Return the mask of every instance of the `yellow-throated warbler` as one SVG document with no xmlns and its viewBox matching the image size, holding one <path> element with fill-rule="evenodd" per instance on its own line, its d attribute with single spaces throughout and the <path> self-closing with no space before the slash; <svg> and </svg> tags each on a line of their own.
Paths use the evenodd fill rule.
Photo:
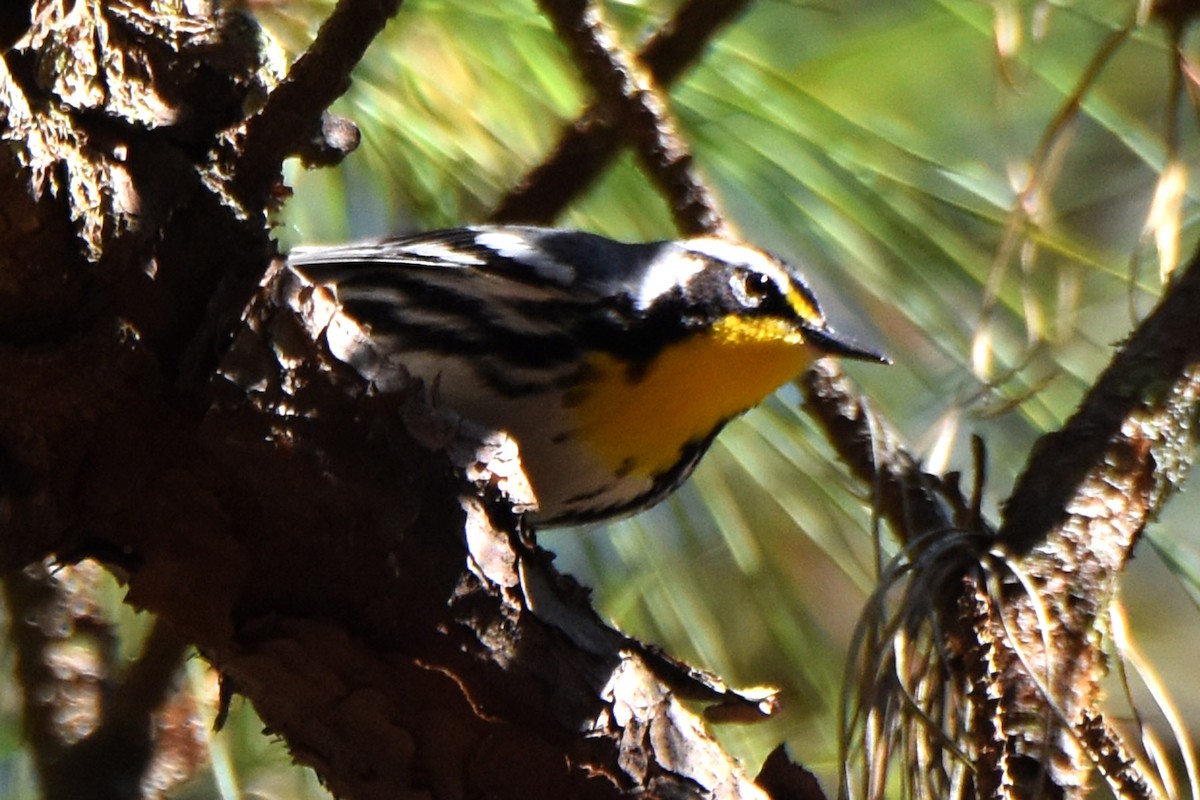
<svg viewBox="0 0 1200 800">
<path fill-rule="evenodd" d="M 298 248 L 288 262 L 310 280 L 331 290 L 340 308 L 326 335 L 333 354 L 384 387 L 407 374 L 422 379 L 438 402 L 477 422 L 508 432 L 516 441 L 539 505 L 533 521 L 540 526 L 575 524 L 626 515 L 653 506 L 684 482 L 725 423 L 761 400 L 825 353 L 886 363 L 886 358 L 831 331 L 813 294 L 795 268 L 757 249 L 712 237 L 629 245 L 587 233 L 527 227 L 479 226 L 334 247 Z"/>
</svg>

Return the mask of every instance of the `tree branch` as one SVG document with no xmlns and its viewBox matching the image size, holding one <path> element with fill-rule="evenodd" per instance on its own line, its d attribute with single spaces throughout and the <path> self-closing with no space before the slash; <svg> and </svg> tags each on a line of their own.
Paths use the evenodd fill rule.
<svg viewBox="0 0 1200 800">
<path fill-rule="evenodd" d="M 949 513 L 954 507 L 943 499 L 953 496 L 941 478 L 923 472 L 917 459 L 910 453 L 892 424 L 869 406 L 866 399 L 857 394 L 834 360 L 822 358 L 800 377 L 798 383 L 804 393 L 806 411 L 822 428 L 841 459 L 864 485 L 872 488 L 873 507 L 890 525 L 899 542 L 906 545 L 921 537 L 941 532 L 948 533 L 962 522 Z"/>
<path fill-rule="evenodd" d="M 592 102 L 571 127 L 567 127 L 550 155 L 501 200 L 489 219 L 498 223 L 550 223 L 607 169 L 625 142 L 616 117 L 604 113 L 602 102 Z M 652 81 L 664 90 L 698 58 L 713 36 L 724 26 L 729 24 L 749 6 L 751 0 L 688 0 L 679 7 L 673 17 L 649 39 L 637 57 Z"/>
<path fill-rule="evenodd" d="M 613 42 L 594 5 L 586 0 L 540 0 L 539 4 L 559 35 L 570 47 L 587 80 L 595 89 L 606 112 L 615 116 L 631 141 L 647 174 L 667 199 L 679 229 L 686 235 L 726 233 L 726 226 L 707 187 L 693 172 L 692 158 L 685 145 L 675 132 L 667 111 L 666 103 L 645 71 Z"/>
<path fill-rule="evenodd" d="M 907 643 L 923 641 L 931 625 L 936 649 L 920 656 L 937 664 L 952 655 L 964 673 L 947 679 L 944 695 L 960 706 L 949 717 L 964 733 L 957 743 L 973 752 L 980 791 L 1018 797 L 1079 796 L 1095 764 L 1123 793 L 1149 793 L 1145 778 L 1129 765 L 1122 744 L 1100 715 L 1100 680 L 1107 668 L 1096 632 L 1143 527 L 1159 512 L 1187 474 L 1195 441 L 1193 420 L 1200 414 L 1200 339 L 1195 332 L 1195 309 L 1200 306 L 1200 253 L 1113 360 L 1063 429 L 1041 438 L 1004 509 L 1005 520 L 998 534 L 970 522 L 978 516 L 952 485 L 922 472 L 887 424 L 856 399 L 833 364 L 820 361 L 802 380 L 808 408 L 854 473 L 874 488 L 875 507 L 905 543 L 922 542 L 922 550 L 909 553 L 920 597 L 897 625 Z M 959 542 L 946 566 L 923 559 L 939 539 Z M 903 701 L 894 707 L 886 700 L 873 700 L 890 723 L 905 717 Z M 897 676 L 880 670 L 880 679 L 893 685 Z M 1004 560 L 988 554 L 998 547 Z"/>
<path fill-rule="evenodd" d="M 95 593 L 100 567 L 90 563 L 79 566 L 36 565 L 9 577 L 4 584 L 5 599 L 13 622 L 9 632 L 17 654 L 17 677 L 24 696 L 23 723 L 45 797 L 54 800 L 94 800 L 141 796 L 137 789 L 156 755 L 161 732 L 154 724 L 154 715 L 162 706 L 178 672 L 186 645 L 163 624 L 157 624 L 138 660 L 122 671 L 117 659 L 116 634 L 109 622 L 97 616 Z M 177 769 L 185 762 L 176 757 L 173 764 Z"/>
<path fill-rule="evenodd" d="M 284 159 L 299 152 L 313 150 L 313 141 L 328 142 L 315 149 L 347 153 L 358 145 L 357 132 L 323 123 L 327 108 L 350 87 L 350 74 L 390 18 L 396 14 L 403 0 L 339 0 L 332 14 L 325 20 L 312 44 L 291 67 L 286 78 L 270 94 L 262 109 L 246 123 L 234 171 L 234 192 L 248 208 L 267 207 L 269 193 L 278 180 Z"/>
<path fill-rule="evenodd" d="M 1030 796 L 1053 788 L 1073 797 L 1083 790 L 1091 761 L 1082 744 L 1094 740 L 1100 678 L 1107 669 L 1095 632 L 1141 532 L 1180 485 L 1190 466 L 1196 435 L 1194 421 L 1200 413 L 1200 338 L 1197 334 L 1196 310 L 1200 305 L 1200 256 L 1199 252 L 1151 314 L 1122 347 L 1064 428 L 1039 439 L 1005 509 L 997 541 L 1011 553 L 1015 573 L 1005 579 L 1004 631 L 992 631 L 1005 645 L 997 651 L 997 670 L 1007 687 L 998 714 L 1003 729 L 1008 772 L 1018 791 Z M 1049 701 L 1057 710 L 1046 725 L 1039 724 Z"/>
</svg>

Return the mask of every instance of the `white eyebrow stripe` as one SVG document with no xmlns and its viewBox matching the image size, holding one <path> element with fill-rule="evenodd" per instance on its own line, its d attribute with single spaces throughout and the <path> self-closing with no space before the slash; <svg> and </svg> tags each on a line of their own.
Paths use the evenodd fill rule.
<svg viewBox="0 0 1200 800">
<path fill-rule="evenodd" d="M 645 310 L 658 298 L 674 289 L 685 285 L 705 268 L 707 262 L 702 258 L 689 256 L 686 248 L 680 248 L 674 245 L 668 245 L 663 247 L 658 255 L 648 264 L 635 296 L 635 305 L 638 310 Z"/>
<path fill-rule="evenodd" d="M 686 240 L 680 243 L 686 250 L 732 264 L 743 264 L 770 277 L 785 292 L 792 287 L 791 277 L 770 257 L 758 250 L 714 237 L 704 237 Z"/>
<path fill-rule="evenodd" d="M 493 251 L 500 256 L 530 266 L 538 276 L 565 286 L 573 283 L 577 273 L 572 266 L 555 259 L 524 236 L 496 229 L 477 233 L 475 239 L 476 243 Z"/>
</svg>

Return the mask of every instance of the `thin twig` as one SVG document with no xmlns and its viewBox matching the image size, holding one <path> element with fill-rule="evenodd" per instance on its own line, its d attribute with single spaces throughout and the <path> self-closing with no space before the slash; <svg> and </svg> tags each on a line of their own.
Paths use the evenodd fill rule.
<svg viewBox="0 0 1200 800">
<path fill-rule="evenodd" d="M 350 74 L 374 39 L 400 7 L 402 0 L 340 0 L 333 12 L 325 21 L 312 45 L 292 66 L 286 78 L 270 95 L 260 112 L 248 122 L 235 170 L 235 190 L 242 203 L 253 209 L 260 208 L 278 177 L 283 159 L 305 148 L 305 139 L 322 131 L 322 116 L 328 107 L 350 87 Z"/>
<path fill-rule="evenodd" d="M 157 622 L 138 660 L 117 679 L 116 636 L 109 621 L 95 615 L 93 604 L 95 565 L 58 568 L 37 564 L 5 580 L 5 598 L 15 618 L 22 620 L 9 631 L 17 652 L 17 679 L 25 696 L 24 725 L 46 797 L 128 797 L 127 788 L 136 785 L 155 755 L 157 733 L 151 719 L 169 692 L 186 650 L 186 643 L 163 622 Z M 66 642 L 76 645 L 69 658 L 62 656 Z"/>
<path fill-rule="evenodd" d="M 805 395 L 805 410 L 821 425 L 840 458 L 865 485 L 875 487 L 874 506 L 890 524 L 899 541 L 905 544 L 932 532 L 951 530 L 954 526 L 954 519 L 946 503 L 939 479 L 922 471 L 918 460 L 905 448 L 901 437 L 893 426 L 866 405 L 866 401 L 855 393 L 842 372 L 832 360 L 824 359 L 819 361 L 801 377 L 799 384 Z"/>
<path fill-rule="evenodd" d="M 61 680 L 50 663 L 49 652 L 71 634 L 71 620 L 65 610 L 68 606 L 68 594 L 62 583 L 46 566 L 39 564 L 8 576 L 3 583 L 4 598 L 11 621 L 8 633 L 9 645 L 15 655 L 13 690 L 21 692 L 24 735 L 34 763 L 39 772 L 44 772 L 61 758 L 67 747 L 61 734 L 61 724 L 56 718 L 56 705 L 51 699 L 60 696 L 56 686 Z"/>
</svg>

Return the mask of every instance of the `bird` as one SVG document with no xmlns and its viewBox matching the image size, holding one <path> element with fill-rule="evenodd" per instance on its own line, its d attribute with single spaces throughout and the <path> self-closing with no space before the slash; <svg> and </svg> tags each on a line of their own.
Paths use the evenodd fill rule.
<svg viewBox="0 0 1200 800">
<path fill-rule="evenodd" d="M 527 517 L 536 529 L 616 520 L 654 506 L 684 483 L 724 426 L 826 355 L 890 364 L 885 356 L 831 329 L 803 275 L 787 262 L 745 243 L 711 236 L 630 244 L 583 231 L 510 225 L 480 225 L 347 244 L 295 248 L 288 256 L 289 267 L 333 296 L 338 311 L 325 336 L 331 353 L 385 389 L 419 378 L 434 404 L 513 437 L 538 505 Z"/>
</svg>

